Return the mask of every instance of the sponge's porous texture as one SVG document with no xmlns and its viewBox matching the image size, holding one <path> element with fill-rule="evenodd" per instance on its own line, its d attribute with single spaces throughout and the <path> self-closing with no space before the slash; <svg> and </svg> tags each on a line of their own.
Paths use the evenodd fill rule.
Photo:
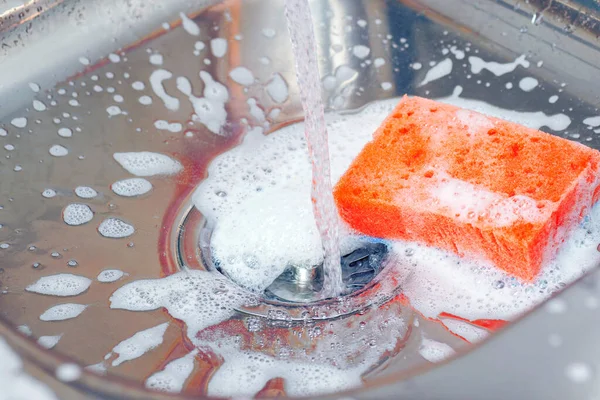
<svg viewBox="0 0 600 400">
<path fill-rule="evenodd" d="M 503 270 L 526 281 L 533 280 L 546 259 L 554 255 L 558 246 L 597 199 L 600 153 L 583 145 L 513 123 L 423 98 L 405 96 L 376 132 L 372 141 L 367 144 L 335 187 L 334 194 L 341 217 L 354 229 L 369 236 L 414 241 L 449 250 L 461 255 L 478 255 L 490 260 Z"/>
</svg>

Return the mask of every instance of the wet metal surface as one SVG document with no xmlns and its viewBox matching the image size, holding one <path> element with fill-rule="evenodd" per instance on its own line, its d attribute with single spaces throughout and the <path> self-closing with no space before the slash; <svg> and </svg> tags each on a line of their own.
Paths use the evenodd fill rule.
<svg viewBox="0 0 600 400">
<path fill-rule="evenodd" d="M 173 347 L 165 346 L 146 356 L 111 369 L 108 379 L 88 373 L 70 387 L 53 379 L 55 366 L 70 359 L 87 366 L 99 361 L 115 344 L 140 330 L 168 320 L 164 311 L 136 313 L 108 309 L 107 299 L 117 286 L 96 282 L 75 301 L 90 306 L 78 319 L 51 324 L 39 320 L 40 313 L 61 300 L 24 292 L 25 287 L 43 275 L 74 272 L 93 279 L 106 268 L 119 268 L 128 274 L 118 284 L 138 279 L 159 277 L 178 266 L 169 249 L 175 230 L 164 222 L 176 220 L 196 183 L 203 178 L 207 165 L 214 156 L 237 144 L 242 131 L 241 118 L 257 123 L 248 112 L 247 98 L 256 98 L 268 114 L 274 108 L 261 84 L 244 89 L 226 76 L 232 66 L 243 65 L 253 71 L 259 82 L 267 82 L 275 71 L 282 74 L 290 86 L 290 98 L 269 121 L 271 131 L 300 118 L 300 110 L 281 1 L 224 1 L 196 16 L 202 34 L 195 38 L 179 27 L 179 11 L 198 12 L 203 4 L 180 0 L 171 2 L 105 2 L 44 2 L 43 17 L 21 18 L 3 14 L 0 23 L 0 127 L 8 132 L 0 140 L 15 147 L 0 160 L 0 242 L 11 246 L 0 251 L 0 315 L 0 332 L 24 357 L 30 371 L 48 382 L 66 399 L 81 395 L 111 397 L 162 398 L 162 394 L 149 394 L 139 385 L 168 355 Z M 362 71 L 325 95 L 330 111 L 354 110 L 372 101 L 409 93 L 431 97 L 449 96 L 456 85 L 462 85 L 468 95 L 510 109 L 556 112 L 567 108 L 574 124 L 562 135 L 600 149 L 600 136 L 592 134 L 581 121 L 586 116 L 598 114 L 600 88 L 598 84 L 600 52 L 594 17 L 584 24 L 572 6 L 557 17 L 580 21 L 570 29 L 548 9 L 540 25 L 531 24 L 532 15 L 548 6 L 543 2 L 533 5 L 515 1 L 441 0 L 405 1 L 383 0 L 313 0 L 322 75 L 333 74 L 344 64 Z M 545 305 L 473 351 L 434 369 L 429 364 L 413 370 L 417 336 L 408 341 L 405 352 L 368 376 L 366 387 L 343 397 L 361 399 L 496 399 L 519 398 L 536 399 L 597 398 L 600 394 L 598 338 L 598 273 L 592 274 L 558 297 L 566 304 L 565 313 L 552 313 Z M 564 89 L 557 104 L 548 104 L 547 95 L 504 90 L 501 97 L 462 75 L 453 75 L 431 87 L 418 87 L 426 71 L 408 68 L 415 60 L 424 64 L 439 57 L 440 40 L 471 43 L 485 59 L 512 60 L 521 53 L 544 61 L 543 67 L 513 74 L 511 81 L 534 73 L 548 91 Z M 192 107 L 184 101 L 178 111 L 167 111 L 146 82 L 155 67 L 148 62 L 149 50 L 164 55 L 163 68 L 190 79 L 194 88 L 203 87 L 197 70 L 206 70 L 230 89 L 229 118 L 224 136 L 215 135 L 191 119 Z M 109 188 L 115 181 L 129 177 L 112 159 L 112 153 L 142 150 L 172 154 L 189 167 L 189 173 L 176 179 L 152 179 L 152 193 L 136 199 L 119 198 Z M 93 187 L 100 195 L 87 202 L 95 213 L 93 222 L 76 228 L 65 225 L 60 214 L 67 204 L 80 201 L 72 190 L 81 185 Z M 137 232 L 130 238 L 117 240 L 100 237 L 97 226 L 107 216 L 119 217 L 135 226 Z M 376 70 L 363 67 L 360 60 L 332 45 L 350 48 L 358 42 L 369 45 L 373 58 L 384 57 L 386 65 Z M 226 58 L 193 55 L 195 41 L 210 42 L 214 37 L 226 37 L 230 46 Z M 14 330 L 19 325 L 29 325 L 35 337 L 65 333 L 53 351 L 46 351 Z M 154 128 L 155 120 L 180 121 L 194 138 Z M 369 29 L 344 32 L 348 15 L 369 21 Z M 182 338 L 179 325 L 171 324 L 163 340 L 171 345 Z M 63 160 L 49 156 L 48 149 L 54 144 L 64 145 L 70 153 Z M 126 113 L 111 117 L 107 111 L 117 93 L 125 99 L 117 105 Z M 422 320 L 421 328 L 441 337 L 450 336 L 442 329 Z M 35 111 L 30 104 L 34 96 L 48 105 L 47 110 Z M 261 32 L 266 22 L 279 34 L 270 39 Z M 119 64 L 103 58 L 123 47 Z M 74 135 L 69 139 L 56 135 L 59 127 L 69 128 Z M 26 115 L 27 127 L 19 128 L 10 122 Z M 154 103 L 145 106 L 138 101 L 141 95 L 151 95 Z M 51 200 L 40 195 L 47 188 L 59 193 Z M 188 250 L 188 266 L 199 260 L 198 254 Z M 131 87 L 136 80 L 147 84 L 142 92 Z M 42 87 L 36 95 L 28 86 L 31 81 Z M 166 85 L 168 93 L 177 93 L 174 81 Z M 385 90 L 380 83 L 393 82 L 393 90 Z M 461 340 L 447 337 L 459 349 Z M 89 65 L 81 64 L 79 57 L 89 58 Z"/>
</svg>

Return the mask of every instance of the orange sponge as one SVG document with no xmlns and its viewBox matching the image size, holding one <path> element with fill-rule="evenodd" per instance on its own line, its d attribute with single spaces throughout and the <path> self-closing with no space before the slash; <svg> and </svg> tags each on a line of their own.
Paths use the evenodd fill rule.
<svg viewBox="0 0 600 400">
<path fill-rule="evenodd" d="M 505 271 L 525 280 L 533 280 L 545 259 L 554 255 L 556 248 L 598 198 L 600 153 L 583 145 L 512 123 L 423 98 L 405 96 L 376 132 L 372 141 L 366 145 L 336 186 L 334 193 L 341 217 L 355 230 L 374 237 L 415 241 L 452 251 L 460 255 L 479 255 L 488 258 Z"/>
</svg>

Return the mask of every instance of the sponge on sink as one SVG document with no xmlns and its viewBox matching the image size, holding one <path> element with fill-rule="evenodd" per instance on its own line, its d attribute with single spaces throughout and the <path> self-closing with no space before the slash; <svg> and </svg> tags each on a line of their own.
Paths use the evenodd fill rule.
<svg viewBox="0 0 600 400">
<path fill-rule="evenodd" d="M 354 229 L 367 235 L 383 238 L 415 241 L 452 251 L 460 255 L 477 255 L 485 257 L 510 274 L 529 281 L 534 279 L 544 261 L 554 255 L 557 247 L 598 198 L 600 153 L 586 146 L 516 124 L 427 99 L 405 96 L 376 132 L 372 141 L 366 145 L 335 187 L 334 194 L 341 217 Z"/>
</svg>

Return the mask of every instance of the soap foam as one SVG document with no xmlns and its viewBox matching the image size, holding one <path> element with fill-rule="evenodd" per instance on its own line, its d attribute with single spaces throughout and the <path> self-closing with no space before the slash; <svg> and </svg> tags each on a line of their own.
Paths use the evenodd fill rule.
<svg viewBox="0 0 600 400">
<path fill-rule="evenodd" d="M 224 126 L 227 120 L 227 112 L 225 108 L 225 104 L 229 98 L 229 94 L 227 88 L 219 82 L 215 81 L 211 75 L 205 71 L 200 71 L 200 77 L 204 83 L 203 97 L 198 98 L 187 92 L 187 87 L 192 85 L 186 84 L 184 90 L 178 85 L 180 91 L 187 95 L 194 109 L 195 113 L 193 119 L 203 124 L 212 132 L 216 134 L 221 134 Z"/>
<path fill-rule="evenodd" d="M 591 127 L 599 127 L 600 125 L 600 116 L 596 116 L 592 117 L 589 117 L 583 120 L 583 123 Z"/>
<path fill-rule="evenodd" d="M 45 321 L 60 321 L 75 318 L 81 314 L 87 307 L 87 305 L 78 304 L 72 303 L 64 303 L 66 304 L 61 304 L 51 307 L 44 312 L 40 316 L 40 320 Z"/>
<path fill-rule="evenodd" d="M 90 199 L 94 198 L 98 195 L 97 191 L 90 187 L 82 186 L 77 186 L 74 191 L 77 196 L 84 199 Z"/>
<path fill-rule="evenodd" d="M 361 385 L 361 378 L 362 368 L 356 368 L 343 371 L 338 368 L 326 364 L 283 360 L 279 360 L 263 354 L 250 351 L 242 351 L 230 345 L 228 346 L 219 346 L 216 351 L 225 361 L 212 377 L 208 385 L 207 394 L 211 396 L 227 397 L 240 396 L 257 393 L 271 379 L 281 376 L 285 381 L 286 394 L 290 396 L 311 396 L 348 390 Z"/>
<path fill-rule="evenodd" d="M 479 74 L 483 69 L 485 69 L 491 72 L 496 76 L 501 76 L 514 71 L 519 65 L 527 69 L 530 65 L 530 61 L 526 60 L 526 55 L 521 55 L 512 62 L 506 63 L 500 63 L 492 61 L 489 62 L 485 61 L 479 57 L 473 56 L 467 57 L 471 67 L 471 72 L 475 74 Z"/>
<path fill-rule="evenodd" d="M 418 351 L 420 355 L 428 361 L 434 363 L 438 363 L 443 361 L 451 357 L 456 353 L 454 349 L 447 344 L 443 343 L 423 337 L 421 344 Z"/>
<path fill-rule="evenodd" d="M 572 121 L 567 115 L 560 113 L 552 115 L 548 115 L 540 111 L 534 112 L 516 111 L 505 109 L 477 100 L 460 97 L 463 89 L 461 86 L 456 86 L 451 96 L 439 99 L 437 100 L 450 104 L 479 112 L 483 114 L 492 116 L 516 123 L 535 129 L 539 129 L 545 125 L 555 131 L 561 131 L 567 129 L 570 125 Z"/>
<path fill-rule="evenodd" d="M 230 71 L 229 75 L 232 80 L 241 85 L 245 86 L 249 86 L 254 83 L 254 76 L 252 72 L 248 69 L 244 67 L 236 67 Z"/>
<path fill-rule="evenodd" d="M 202 345 L 196 337 L 196 333 L 204 329 L 227 319 L 234 314 L 234 309 L 246 303 L 255 303 L 257 299 L 242 290 L 231 285 L 230 281 L 218 273 L 211 273 L 204 271 L 188 270 L 160 279 L 139 280 L 125 285 L 114 292 L 110 299 L 110 307 L 114 309 L 124 309 L 134 311 L 149 311 L 164 307 L 172 317 L 182 320 L 187 323 L 188 337 L 198 345 Z"/>
<path fill-rule="evenodd" d="M 123 271 L 115 269 L 108 269 L 98 273 L 100 274 L 96 277 L 98 281 L 104 283 L 109 283 L 114 282 L 118 280 L 124 276 L 125 274 Z"/>
<path fill-rule="evenodd" d="M 39 381 L 28 375 L 23 370 L 23 363 L 19 357 L 9 346 L 1 336 L 0 338 L 0 360 L 3 360 L 0 364 L 0 385 L 2 388 L 0 395 L 0 399 L 25 399 L 48 400 L 59 400 L 49 387 Z"/>
<path fill-rule="evenodd" d="M 210 46 L 213 56 L 220 58 L 222 57 L 226 54 L 228 45 L 226 40 L 222 38 L 215 38 L 210 41 Z"/>
<path fill-rule="evenodd" d="M 180 17 L 182 21 L 182 25 L 185 31 L 189 34 L 193 36 L 198 36 L 200 33 L 200 29 L 198 25 L 191 19 L 185 14 L 182 12 L 179 13 Z"/>
<path fill-rule="evenodd" d="M 86 291 L 90 286 L 92 281 L 88 278 L 77 275 L 62 273 L 53 275 L 42 277 L 32 284 L 26 287 L 26 291 L 45 295 L 60 296 L 76 296 Z"/>
<path fill-rule="evenodd" d="M 98 231 L 103 237 L 110 238 L 123 238 L 131 236 L 135 233 L 135 228 L 131 225 L 117 218 L 107 218 L 98 226 Z"/>
<path fill-rule="evenodd" d="M 112 191 L 116 194 L 123 197 L 135 197 L 143 195 L 149 192 L 152 188 L 152 184 L 145 179 L 141 178 L 129 178 L 131 179 L 126 179 L 115 182 L 111 186 Z"/>
<path fill-rule="evenodd" d="M 73 382 L 81 377 L 81 367 L 76 364 L 72 363 L 61 364 L 55 371 L 55 375 L 60 381 L 67 382 Z"/>
<path fill-rule="evenodd" d="M 281 271 L 283 265 L 309 265 L 322 260 L 322 250 L 312 224 L 312 213 L 310 200 L 311 168 L 308 160 L 303 124 L 295 124 L 265 136 L 257 129 L 249 131 L 240 145 L 216 158 L 209 167 L 208 176 L 199 186 L 193 196 L 194 204 L 215 228 L 210 248 L 216 261 L 225 272 L 245 286 L 260 291 Z M 396 267 L 403 280 L 403 287 L 413 306 L 427 317 L 435 318 L 444 311 L 469 319 L 514 319 L 592 267 L 598 259 L 595 237 L 600 237 L 600 228 L 591 222 L 600 219 L 600 213 L 596 219 L 589 219 L 573 233 L 554 264 L 546 267 L 535 283 L 523 284 L 484 261 L 462 260 L 452 254 L 410 243 L 394 243 L 391 250 L 399 259 Z M 332 182 L 336 182 L 397 103 L 397 98 L 372 104 L 354 115 L 327 116 L 331 156 Z M 533 220 L 544 218 L 543 212 L 524 196 L 513 201 L 468 189 L 460 182 L 436 186 L 436 195 L 451 206 L 453 197 L 466 193 L 475 194 L 472 212 L 481 212 L 485 207 L 500 208 L 506 218 L 495 223 L 510 224 L 511 219 L 523 217 Z M 560 131 L 570 125 L 571 119 L 564 114 L 548 115 L 541 112 L 520 112 L 504 109 L 476 100 L 459 97 L 463 88 L 457 87 L 452 96 L 440 100 L 537 129 L 545 125 Z M 486 124 L 486 118 L 465 113 L 458 116 L 476 124 Z M 341 236 L 346 244 L 343 254 L 353 247 L 347 228 Z M 280 245 L 290 248 L 280 252 Z M 415 255 L 406 258 L 406 252 Z M 495 289 L 503 284 L 507 288 Z"/>
<path fill-rule="evenodd" d="M 175 122 L 170 123 L 170 122 L 163 120 L 156 120 L 154 124 L 155 127 L 160 130 L 166 130 L 174 133 L 179 132 L 183 129 L 183 125 L 181 123 Z"/>
<path fill-rule="evenodd" d="M 16 127 L 19 128 L 24 128 L 26 127 L 28 122 L 27 118 L 23 117 L 19 117 L 11 120 L 11 124 Z"/>
<path fill-rule="evenodd" d="M 164 60 L 162 55 L 158 53 L 154 53 L 156 54 L 151 54 L 149 58 L 149 62 L 153 65 L 160 66 L 158 65 L 162 65 Z"/>
<path fill-rule="evenodd" d="M 490 333 L 483 329 L 463 321 L 452 319 L 445 318 L 440 320 L 451 332 L 465 339 L 471 343 L 477 343 L 483 340 L 488 337 Z"/>
<path fill-rule="evenodd" d="M 448 75 L 452 72 L 453 66 L 453 62 L 451 58 L 446 58 L 438 63 L 429 70 L 426 74 L 424 80 L 417 86 L 423 86 L 429 83 L 442 78 Z"/>
<path fill-rule="evenodd" d="M 62 157 L 68 155 L 69 152 L 68 149 L 61 145 L 53 145 L 49 148 L 49 152 L 52 156 L 57 157 Z"/>
<path fill-rule="evenodd" d="M 42 102 L 38 100 L 33 100 L 33 102 L 32 104 L 34 109 L 39 112 L 44 111 L 47 109 L 46 105 Z"/>
<path fill-rule="evenodd" d="M 114 347 L 112 353 L 106 354 L 109 359 L 113 352 L 119 356 L 112 361 L 112 366 L 117 366 L 125 362 L 138 358 L 146 353 L 162 344 L 164 335 L 169 324 L 167 322 L 145 330 L 143 330 L 138 332 L 131 337 L 121 342 Z"/>
<path fill-rule="evenodd" d="M 526 92 L 530 92 L 531 91 L 538 86 L 539 82 L 538 80 L 532 77 L 523 77 L 519 82 L 519 88 L 524 91 Z"/>
<path fill-rule="evenodd" d="M 113 157 L 125 170 L 134 175 L 141 177 L 146 177 L 158 175 L 174 175 L 181 171 L 183 167 L 179 162 L 163 154 L 150 152 L 128 152 L 124 153 L 114 153 Z"/>
<path fill-rule="evenodd" d="M 158 69 L 153 71 L 149 79 L 152 88 L 157 97 L 161 99 L 167 109 L 174 111 L 178 110 L 180 105 L 179 99 L 176 98 L 167 94 L 163 86 L 163 82 L 173 77 L 173 75 L 171 72 L 164 69 Z"/>
<path fill-rule="evenodd" d="M 463 259 L 448 252 L 408 242 L 395 242 L 392 246 L 392 252 L 397 260 L 394 265 L 405 294 L 410 300 L 413 307 L 426 317 L 437 318 L 441 313 L 445 312 L 471 320 L 486 319 L 512 320 L 518 317 L 591 269 L 600 262 L 600 254 L 596 249 L 600 235 L 600 207 L 596 206 L 591 210 L 590 214 L 562 246 L 556 258 L 543 267 L 539 276 L 531 283 L 524 283 L 495 267 L 491 263 L 479 260 Z M 446 323 L 457 325 L 454 321 Z"/>
<path fill-rule="evenodd" d="M 65 207 L 62 213 L 63 221 L 68 225 L 73 226 L 77 226 L 82 225 L 87 223 L 93 219 L 94 213 L 88 205 L 77 203 L 72 203 Z"/>
<path fill-rule="evenodd" d="M 72 137 L 72 131 L 70 128 L 62 127 L 60 128 L 59 128 L 57 132 L 59 136 L 67 138 L 68 137 Z"/>
<path fill-rule="evenodd" d="M 199 350 L 195 349 L 186 355 L 178 359 L 172 361 L 167 364 L 163 370 L 155 373 L 148 378 L 145 383 L 146 388 L 164 392 L 175 393 L 181 392 L 185 382 L 192 372 L 194 368 L 194 359 Z"/>
<path fill-rule="evenodd" d="M 58 343 L 62 337 L 64 335 L 60 334 L 62 335 L 46 336 L 42 336 L 38 338 L 37 343 L 41 346 L 47 349 L 51 349 L 55 347 Z"/>
<path fill-rule="evenodd" d="M 354 56 L 360 59 L 364 59 L 369 56 L 369 55 L 371 51 L 369 47 L 362 45 L 355 45 L 352 50 Z"/>
<path fill-rule="evenodd" d="M 266 87 L 266 90 L 268 94 L 275 103 L 280 104 L 286 101 L 289 95 L 288 85 L 284 79 L 279 73 L 275 73 L 271 78 Z"/>
</svg>

